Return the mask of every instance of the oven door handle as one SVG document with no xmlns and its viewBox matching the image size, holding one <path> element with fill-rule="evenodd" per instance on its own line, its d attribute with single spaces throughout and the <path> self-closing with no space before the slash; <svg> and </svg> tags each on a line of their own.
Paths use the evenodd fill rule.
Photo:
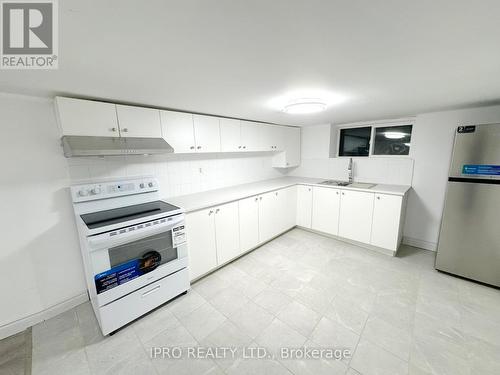
<svg viewBox="0 0 500 375">
<path fill-rule="evenodd" d="M 90 251 L 96 251 L 104 248 L 108 248 L 142 239 L 159 233 L 171 231 L 175 227 L 182 223 L 184 219 L 177 220 L 155 225 L 147 229 L 142 229 L 114 236 L 110 236 L 109 233 L 106 233 L 89 237 L 87 239 Z"/>
</svg>

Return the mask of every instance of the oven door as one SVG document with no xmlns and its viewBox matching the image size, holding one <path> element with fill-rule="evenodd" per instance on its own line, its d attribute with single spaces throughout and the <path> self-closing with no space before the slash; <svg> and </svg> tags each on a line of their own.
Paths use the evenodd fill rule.
<svg viewBox="0 0 500 375">
<path fill-rule="evenodd" d="M 120 232 L 112 236 L 108 232 L 95 236 L 89 237 L 90 259 L 94 277 L 95 291 L 100 305 L 106 304 L 152 282 L 175 272 L 187 266 L 186 250 L 183 217 L 158 225 L 149 225 L 143 224 L 142 228 Z"/>
</svg>

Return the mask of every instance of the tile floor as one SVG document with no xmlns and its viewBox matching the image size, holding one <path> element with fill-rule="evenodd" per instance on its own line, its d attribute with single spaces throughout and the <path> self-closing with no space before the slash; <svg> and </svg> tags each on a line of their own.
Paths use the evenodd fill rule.
<svg viewBox="0 0 500 375">
<path fill-rule="evenodd" d="M 27 375 L 31 374 L 31 355 L 32 349 L 31 345 L 32 341 L 31 333 L 31 329 L 28 329 L 22 332 L 4 339 L 0 340 L 0 375 Z"/>
<path fill-rule="evenodd" d="M 398 374 L 425 375 L 500 374 L 500 291 L 437 272 L 433 269 L 434 253 L 407 247 L 402 248 L 398 257 L 394 258 L 298 229 L 294 229 L 194 284 L 190 292 L 128 326 L 111 337 L 102 338 L 89 303 L 85 303 L 70 311 L 33 327 L 33 374 L 190 374 L 350 374 Z M 259 360 L 244 358 L 241 348 L 235 359 L 151 359 L 151 347 L 262 347 L 273 353 L 281 347 L 348 348 L 354 353 L 350 359 L 294 360 L 272 357 Z"/>
</svg>

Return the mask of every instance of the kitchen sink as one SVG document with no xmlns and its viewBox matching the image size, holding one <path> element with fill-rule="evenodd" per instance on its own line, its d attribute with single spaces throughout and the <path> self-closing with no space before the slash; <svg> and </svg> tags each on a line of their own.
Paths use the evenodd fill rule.
<svg viewBox="0 0 500 375">
<path fill-rule="evenodd" d="M 348 186 L 352 183 L 345 181 L 330 180 L 326 180 L 319 183 L 319 184 L 323 185 L 336 186 Z"/>
<path fill-rule="evenodd" d="M 365 189 L 369 189 L 375 186 L 376 186 L 376 184 L 370 183 L 352 182 L 332 180 L 326 180 L 319 183 L 320 185 L 337 186 L 347 186 L 355 188 Z"/>
</svg>

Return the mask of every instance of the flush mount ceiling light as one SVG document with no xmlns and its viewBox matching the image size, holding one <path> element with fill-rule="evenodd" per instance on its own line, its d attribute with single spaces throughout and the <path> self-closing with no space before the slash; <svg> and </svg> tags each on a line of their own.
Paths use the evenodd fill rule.
<svg viewBox="0 0 500 375">
<path fill-rule="evenodd" d="M 406 134 L 402 132 L 392 131 L 394 132 L 389 131 L 384 133 L 385 138 L 392 139 L 401 139 L 405 137 L 406 135 Z"/>
<path fill-rule="evenodd" d="M 318 98 L 302 98 L 291 101 L 283 107 L 282 111 L 289 114 L 306 114 L 315 113 L 323 111 L 327 108 L 327 104 L 322 100 Z"/>
</svg>

